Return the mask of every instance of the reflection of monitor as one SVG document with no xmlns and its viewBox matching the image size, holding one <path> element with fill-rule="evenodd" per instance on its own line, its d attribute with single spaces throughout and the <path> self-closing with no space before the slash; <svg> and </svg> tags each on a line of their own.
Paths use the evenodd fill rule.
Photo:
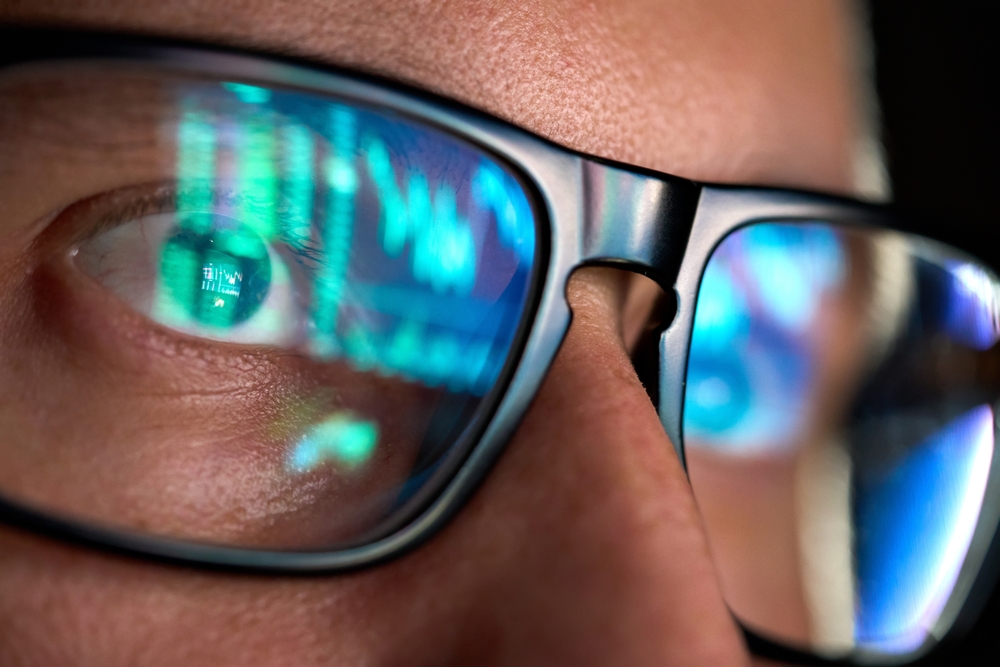
<svg viewBox="0 0 1000 667">
<path fill-rule="evenodd" d="M 847 250 L 829 226 L 812 224 L 764 224 L 748 226 L 731 234 L 718 246 L 705 270 L 698 297 L 688 367 L 684 429 L 686 446 L 718 448 L 749 455 L 795 447 L 801 419 L 808 419 L 816 370 L 817 326 L 825 302 L 845 287 Z"/>
<path fill-rule="evenodd" d="M 451 157 L 419 150 L 430 131 L 353 107 L 243 84 L 227 83 L 213 90 L 201 85 L 181 94 L 182 113 L 177 128 L 177 205 L 185 231 L 196 236 L 193 262 L 204 272 L 197 293 L 182 296 L 206 326 L 224 327 L 239 324 L 247 318 L 221 315 L 231 298 L 239 302 L 249 268 L 223 254 L 206 255 L 229 234 L 285 250 L 270 254 L 272 265 L 287 254 L 305 276 L 310 320 L 303 333 L 309 354 L 329 361 L 343 356 L 356 367 L 481 396 L 494 382 L 506 357 L 507 344 L 495 337 L 509 337 L 512 304 L 523 299 L 534 250 L 534 223 L 531 209 L 519 185 L 495 163 L 450 139 Z M 187 258 L 163 256 L 167 272 L 180 274 Z M 249 240 L 229 254 L 264 256 Z"/>
<path fill-rule="evenodd" d="M 744 622 L 764 634 L 832 655 L 861 649 L 899 655 L 918 649 L 931 635 L 957 582 L 982 508 L 994 449 L 994 411 L 1000 383 L 988 372 L 998 334 L 998 281 L 988 270 L 933 243 L 890 231 L 801 223 L 757 223 L 733 232 L 717 247 L 704 271 L 695 314 L 685 394 L 684 441 L 692 487 L 705 518 L 727 599 Z"/>
</svg>

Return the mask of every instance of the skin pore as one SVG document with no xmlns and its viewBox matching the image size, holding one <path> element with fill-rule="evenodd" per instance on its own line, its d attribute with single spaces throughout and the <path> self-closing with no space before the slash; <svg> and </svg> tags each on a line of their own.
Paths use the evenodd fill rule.
<svg viewBox="0 0 1000 667">
<path fill-rule="evenodd" d="M 638 317 L 628 279 L 611 270 L 579 271 L 568 288 L 574 324 L 536 400 L 495 469 L 460 514 L 428 544 L 397 561 L 355 574 L 315 578 L 247 577 L 169 568 L 80 550 L 0 528 L 0 665 L 744 665 L 751 660 L 722 600 L 697 511 L 682 470 L 629 360 L 623 338 L 632 339 Z M 95 28 L 181 37 L 298 56 L 392 78 L 474 106 L 576 150 L 700 180 L 790 186 L 851 193 L 853 148 L 858 127 L 847 5 L 829 2 L 623 1 L 514 2 L 357 0 L 117 1 L 0 0 L 0 20 Z M 31 240 L 0 225 L 5 271 Z"/>
</svg>

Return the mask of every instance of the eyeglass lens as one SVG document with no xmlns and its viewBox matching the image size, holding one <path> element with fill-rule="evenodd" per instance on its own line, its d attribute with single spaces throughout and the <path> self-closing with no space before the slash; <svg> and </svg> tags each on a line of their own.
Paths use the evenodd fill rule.
<svg viewBox="0 0 1000 667">
<path fill-rule="evenodd" d="M 11 68 L 0 77 L 0 185 L 5 233 L 23 236 L 47 221 L 34 244 L 0 260 L 29 269 L 5 278 L 3 312 L 12 314 L 0 333 L 0 496 L 66 517 L 173 538 L 266 549 L 322 550 L 358 543 L 386 532 L 431 492 L 500 378 L 530 300 L 536 246 L 536 220 L 525 189 L 511 169 L 477 146 L 395 112 L 331 97 L 132 65 L 52 63 Z"/>
<path fill-rule="evenodd" d="M 859 649 L 898 655 L 918 649 L 933 631 L 956 584 L 981 514 L 990 514 L 987 490 L 995 444 L 995 406 L 1000 386 L 997 350 L 1000 284 L 990 270 L 943 246 L 897 232 L 808 223 L 764 223 L 737 229 L 718 246 L 704 271 L 696 308 L 685 394 L 684 443 L 693 490 L 704 517 L 727 601 L 742 620 L 763 635 L 833 654 Z"/>
</svg>

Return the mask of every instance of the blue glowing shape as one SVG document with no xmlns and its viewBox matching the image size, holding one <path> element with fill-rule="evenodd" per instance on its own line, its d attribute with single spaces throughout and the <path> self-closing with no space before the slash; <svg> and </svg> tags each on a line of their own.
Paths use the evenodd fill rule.
<svg viewBox="0 0 1000 667">
<path fill-rule="evenodd" d="M 954 586 L 978 520 L 994 448 L 994 414 L 989 405 L 982 405 L 966 413 L 912 450 L 888 472 L 863 475 L 857 480 L 855 503 L 858 604 L 855 632 L 859 646 L 891 653 L 906 653 L 920 646 L 938 618 Z"/>
<path fill-rule="evenodd" d="M 948 268 L 953 278 L 953 282 L 948 299 L 945 327 L 950 337 L 975 349 L 986 350 L 992 347 L 1000 337 L 1000 286 L 995 278 L 980 266 L 965 262 L 954 262 Z"/>
<path fill-rule="evenodd" d="M 358 420 L 346 413 L 338 413 L 311 427 L 293 447 L 287 460 L 287 466 L 290 470 L 298 473 L 307 472 L 326 462 L 330 462 L 337 468 L 351 470 L 357 469 L 370 459 L 376 449 L 378 441 L 378 425 L 370 421 Z"/>
<path fill-rule="evenodd" d="M 827 227 L 819 225 L 758 224 L 750 226 L 738 233 L 742 239 L 747 260 L 757 284 L 759 297 L 776 320 L 784 327 L 794 330 L 802 330 L 812 321 L 825 290 L 841 281 L 845 274 L 843 249 L 835 233 Z"/>
<path fill-rule="evenodd" d="M 730 354 L 705 357 L 693 357 L 689 363 L 686 386 L 684 421 L 685 432 L 690 435 L 704 437 L 724 433 L 741 421 L 752 408 L 752 390 L 744 366 L 743 360 Z M 721 444 L 730 444 L 724 439 Z"/>
<path fill-rule="evenodd" d="M 483 159 L 472 181 L 472 194 L 478 206 L 482 209 L 492 211 L 495 217 L 500 241 L 507 247 L 515 249 L 523 262 L 531 262 L 534 256 L 535 231 L 530 206 L 520 185 L 497 165 Z"/>
<path fill-rule="evenodd" d="M 269 102 L 272 96 L 272 92 L 268 89 L 256 86 L 233 82 L 226 82 L 221 85 L 226 89 L 238 97 L 242 102 L 250 104 L 263 104 Z"/>
<path fill-rule="evenodd" d="M 407 198 L 403 197 L 397 184 L 397 177 L 386 146 L 379 139 L 371 139 L 366 146 L 366 159 L 369 173 L 378 190 L 382 209 L 382 240 L 385 253 L 391 257 L 398 257 L 407 245 L 411 243 L 411 264 L 414 277 L 440 293 L 450 290 L 462 295 L 470 294 L 476 280 L 476 247 L 469 221 L 458 215 L 454 188 L 442 182 L 431 197 L 431 188 L 425 176 L 418 171 L 408 176 L 406 188 Z"/>
<path fill-rule="evenodd" d="M 492 386 L 504 362 L 523 301 L 535 248 L 533 211 L 519 181 L 488 158 L 443 135 L 345 104 L 228 82 L 211 93 L 202 86 L 186 97 L 178 130 L 178 207 L 184 238 L 224 240 L 229 258 L 170 251 L 170 305 L 196 304 L 171 314 L 173 324 L 190 321 L 233 329 L 244 324 L 242 305 L 235 316 L 197 304 L 248 303 L 247 313 L 265 291 L 254 289 L 263 281 L 249 278 L 253 262 L 293 260 L 298 283 L 272 292 L 287 308 L 271 314 L 272 324 L 302 336 L 295 339 L 314 357 L 327 360 L 343 356 L 355 370 L 373 372 L 480 396 Z M 215 227 L 215 222 L 226 217 L 253 233 L 235 235 Z M 489 264 L 479 276 L 479 252 L 488 252 Z M 185 325 L 181 328 L 205 335 L 206 328 Z M 188 277 L 211 273 L 199 284 Z M 438 140 L 441 151 L 423 149 Z M 481 276 L 481 290 L 472 296 Z"/>
<path fill-rule="evenodd" d="M 750 318 L 745 299 L 736 285 L 725 254 L 714 255 L 705 270 L 699 290 L 692 336 L 692 357 L 699 357 L 729 349 L 736 345 L 742 345 L 749 331 Z"/>
<path fill-rule="evenodd" d="M 725 239 L 709 258 L 699 289 L 692 331 L 685 391 L 684 432 L 694 446 L 706 446 L 747 454 L 782 451 L 793 445 L 800 421 L 806 416 L 813 356 L 807 334 L 825 291 L 842 283 L 846 269 L 841 242 L 830 229 L 814 224 L 791 225 L 765 222 L 740 229 Z"/>
<path fill-rule="evenodd" d="M 751 387 L 739 354 L 745 346 L 749 328 L 749 318 L 745 301 L 734 282 L 725 250 L 713 256 L 705 270 L 699 290 L 689 356 L 686 384 L 684 422 L 685 433 L 697 437 L 704 437 L 723 433 L 739 422 L 751 407 Z"/>
</svg>

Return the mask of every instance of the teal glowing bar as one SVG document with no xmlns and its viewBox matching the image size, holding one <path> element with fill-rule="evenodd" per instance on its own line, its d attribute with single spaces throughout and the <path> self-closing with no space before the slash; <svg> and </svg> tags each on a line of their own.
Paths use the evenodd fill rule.
<svg viewBox="0 0 1000 667">
<path fill-rule="evenodd" d="M 365 153 L 369 173 L 377 188 L 382 209 L 381 221 L 382 241 L 384 251 L 390 257 L 396 258 L 402 253 L 409 235 L 409 227 L 410 213 L 396 183 L 396 176 L 391 164 L 388 152 L 383 143 L 377 140 L 370 140 L 366 146 Z M 410 193 L 411 203 L 422 214 L 425 208 L 429 216 L 430 206 L 428 189 L 426 205 L 419 198 L 422 192 L 418 189 Z"/>
<path fill-rule="evenodd" d="M 340 351 L 336 340 L 336 328 L 340 304 L 344 296 L 346 277 L 351 251 L 354 217 L 354 198 L 357 187 L 357 176 L 354 165 L 356 146 L 356 114 L 347 107 L 335 105 L 330 109 L 331 151 L 326 163 L 327 203 L 326 219 L 323 234 L 325 257 L 316 277 L 313 316 L 315 327 L 314 352 L 325 357 L 334 356 Z"/>
<path fill-rule="evenodd" d="M 451 391 L 482 395 L 487 391 L 498 369 L 490 368 L 490 373 L 485 372 L 491 360 L 492 339 L 475 338 L 443 332 L 428 332 L 424 322 L 404 318 L 391 334 L 380 334 L 355 321 L 344 338 L 344 350 L 357 370 L 364 371 L 374 370 L 384 375 L 398 375 L 410 381 L 417 380 L 430 387 L 446 387 Z"/>
<path fill-rule="evenodd" d="M 242 120 L 240 125 L 242 137 L 237 150 L 238 168 L 237 186 L 239 195 L 238 219 L 266 240 L 274 239 L 278 234 L 277 216 L 278 176 L 275 168 L 276 146 L 272 124 L 266 116 L 256 113 Z"/>
<path fill-rule="evenodd" d="M 271 100 L 272 92 L 268 89 L 251 85 L 233 82 L 226 82 L 222 84 L 224 88 L 234 94 L 243 102 L 249 104 L 262 104 Z"/>
<path fill-rule="evenodd" d="M 187 214 L 182 217 L 182 223 L 193 231 L 201 233 L 207 232 L 211 226 L 211 213 L 213 205 L 213 187 L 215 175 L 216 149 L 216 132 L 211 115 L 203 110 L 187 109 L 183 113 L 178 126 L 177 185 L 176 204 L 178 212 Z"/>
<path fill-rule="evenodd" d="M 300 473 L 307 472 L 329 461 L 336 467 L 352 470 L 363 466 L 374 455 L 378 442 L 378 425 L 374 422 L 355 419 L 350 414 L 338 413 L 311 427 L 291 449 L 286 462 L 287 468 L 294 472 Z"/>
<path fill-rule="evenodd" d="M 311 132 L 300 124 L 286 124 L 281 131 L 283 146 L 282 163 L 283 181 L 283 209 L 285 213 L 285 219 L 283 223 L 283 235 L 286 241 L 297 248 L 302 248 L 311 236 L 314 196 L 315 192 L 314 173 L 315 147 Z"/>
</svg>

